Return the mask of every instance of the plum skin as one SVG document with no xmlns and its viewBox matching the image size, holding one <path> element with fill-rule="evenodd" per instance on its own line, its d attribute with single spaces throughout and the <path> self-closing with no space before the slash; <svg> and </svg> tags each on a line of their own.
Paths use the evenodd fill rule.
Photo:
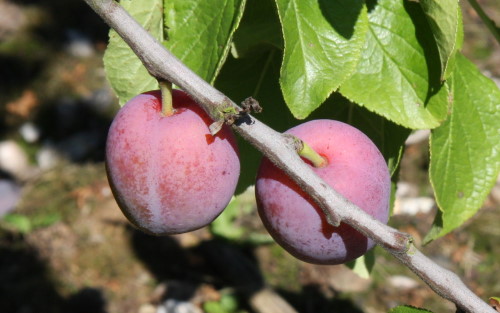
<svg viewBox="0 0 500 313">
<path fill-rule="evenodd" d="M 163 116 L 161 112 L 161 93 L 157 90 L 138 95 L 125 104 L 116 115 L 110 127 L 106 145 L 106 171 L 113 194 L 124 215 L 138 228 L 149 234 L 158 235 L 178 234 L 198 229 L 210 223 L 221 213 L 233 196 L 240 173 L 240 165 L 236 140 L 230 129 L 225 125 L 214 137 L 210 133 L 208 127 L 212 122 L 206 113 L 186 94 L 179 90 L 173 90 L 172 97 L 175 113 L 170 116 Z"/>
<path fill-rule="evenodd" d="M 328 224 L 322 210 L 290 178 L 267 159 L 263 158 L 258 173 L 256 183 L 256 196 L 259 214 L 265 227 L 277 243 L 298 259 L 314 264 L 341 264 L 352 260 L 364 254 L 374 246 L 374 242 L 343 222 L 338 228 Z M 384 223 L 388 223 L 390 189 L 390 176 L 386 162 L 375 144 L 364 133 L 349 125 L 335 120 L 313 120 L 292 128 L 286 132 L 303 140 L 328 161 L 328 165 L 321 168 L 310 167 L 331 187 L 376 219 Z"/>
</svg>

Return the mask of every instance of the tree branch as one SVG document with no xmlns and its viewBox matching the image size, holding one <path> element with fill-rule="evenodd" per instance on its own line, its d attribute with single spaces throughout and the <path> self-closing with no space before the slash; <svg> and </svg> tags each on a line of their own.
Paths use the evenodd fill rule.
<svg viewBox="0 0 500 313">
<path fill-rule="evenodd" d="M 500 44 L 500 29 L 496 26 L 494 21 L 490 18 L 488 16 L 481 6 L 477 1 L 478 0 L 468 0 L 470 4 L 476 12 L 490 32 L 499 44 Z"/>
<path fill-rule="evenodd" d="M 340 221 L 347 223 L 386 249 L 414 272 L 439 295 L 455 303 L 458 307 L 467 312 L 496 312 L 470 290 L 469 290 L 455 274 L 439 266 L 416 249 L 410 235 L 398 231 L 378 221 L 350 202 L 319 178 L 298 155 L 289 137 L 283 135 L 273 130 L 253 117 L 249 115 L 247 121 L 233 125 L 233 129 L 265 155 L 270 160 L 289 175 L 299 186 L 313 198 L 323 210 L 331 224 L 338 225 Z M 216 122 L 222 118 L 221 111 L 229 106 L 239 107 L 226 96 L 206 82 L 189 69 L 146 31 L 118 4 L 113 0 L 85 0 L 103 20 L 119 34 L 138 56 L 151 74 L 157 78 L 170 81 L 192 96 Z"/>
</svg>

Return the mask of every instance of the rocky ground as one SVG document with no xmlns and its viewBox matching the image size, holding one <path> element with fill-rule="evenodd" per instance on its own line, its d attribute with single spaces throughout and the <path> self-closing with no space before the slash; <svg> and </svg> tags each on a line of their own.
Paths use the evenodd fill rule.
<svg viewBox="0 0 500 313">
<path fill-rule="evenodd" d="M 114 201 L 105 176 L 103 154 L 107 128 L 118 107 L 116 100 L 105 79 L 102 63 L 102 56 L 106 45 L 107 29 L 82 2 L 57 0 L 31 1 L 0 1 L 0 195 L 0 312 L 124 312 L 156 313 L 191 312 L 353 312 L 378 313 L 403 303 L 426 307 L 436 312 L 454 312 L 453 305 L 439 298 L 416 277 L 380 248 L 375 248 L 373 272 L 368 279 L 355 274 L 346 266 L 316 266 L 297 261 L 269 240 L 258 219 L 251 190 L 238 199 L 221 219 L 211 227 L 187 234 L 160 238 L 147 236 L 131 228 Z M 500 216 L 500 180 L 475 218 L 458 230 L 422 248 L 423 252 L 441 265 L 454 271 L 481 297 L 500 296 L 500 284 L 493 274 L 499 269 L 500 252 L 498 220 Z M 402 164 L 401 177 L 395 211 L 389 224 L 413 235 L 418 246 L 430 227 L 436 209 L 427 177 L 428 158 L 426 132 L 419 132 L 409 141 Z M 464 53 L 474 59 L 481 69 L 493 77 L 500 77 L 500 48 L 487 33 L 475 13 L 464 3 L 466 38 Z M 500 11 L 493 0 L 484 2 L 492 18 L 500 21 Z"/>
</svg>

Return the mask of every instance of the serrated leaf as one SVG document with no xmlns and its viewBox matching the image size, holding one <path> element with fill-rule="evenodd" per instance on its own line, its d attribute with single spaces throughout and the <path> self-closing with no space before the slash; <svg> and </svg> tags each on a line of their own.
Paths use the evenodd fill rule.
<svg viewBox="0 0 500 313">
<path fill-rule="evenodd" d="M 283 42 L 279 19 L 276 10 L 276 6 L 273 0 L 248 0 L 246 6 L 245 11 L 239 26 L 234 35 L 233 46 L 231 52 L 235 58 L 245 57 L 251 50 L 258 48 L 271 49 L 276 48 L 283 49 Z"/>
<path fill-rule="evenodd" d="M 426 16 L 436 42 L 439 53 L 441 66 L 441 80 L 445 80 L 452 71 L 452 66 L 449 70 L 450 64 L 450 60 L 455 57 L 456 53 L 461 47 L 463 37 L 461 13 L 458 0 L 420 0 L 419 2 Z"/>
<path fill-rule="evenodd" d="M 381 0 L 374 3 L 370 1 L 369 28 L 362 56 L 355 73 L 340 88 L 340 92 L 349 99 L 379 114 L 396 123 L 408 128 L 416 129 L 437 127 L 446 116 L 448 104 L 447 90 L 441 86 L 439 67 L 440 62 L 432 33 L 424 15 L 418 3 L 402 0 Z"/>
<path fill-rule="evenodd" d="M 500 90 L 493 81 L 481 74 L 473 64 L 462 55 L 457 54 L 457 61 L 453 74 L 448 82 L 453 93 L 454 102 L 450 116 L 445 123 L 432 131 L 430 149 L 431 153 L 430 174 L 430 179 L 434 189 L 436 200 L 442 216 L 435 221 L 433 230 L 426 238 L 426 242 L 442 236 L 458 227 L 477 212 L 482 205 L 485 199 L 495 182 L 500 170 Z"/>
<path fill-rule="evenodd" d="M 167 30 L 168 39 L 164 44 L 170 51 L 191 69 L 208 82 L 213 83 L 223 64 L 229 51 L 232 37 L 234 32 L 238 26 L 242 16 L 246 0 L 164 0 L 165 23 Z"/>
<path fill-rule="evenodd" d="M 145 68 L 140 60 L 114 30 L 111 29 L 109 35 L 109 43 L 103 59 L 107 77 L 111 85 L 118 97 L 120 105 L 122 106 L 133 97 L 143 92 L 159 88 L 156 79 L 151 76 Z M 137 0 L 122 0 L 120 3 L 152 36 L 163 41 L 162 4 L 162 0 L 143 1 Z"/>
<path fill-rule="evenodd" d="M 463 22 L 463 18 L 460 6 L 459 6 L 457 10 L 458 10 L 458 17 L 459 19 L 457 32 L 458 30 L 456 41 L 456 47 L 455 52 L 451 58 L 450 58 L 445 70 L 444 74 L 442 78 L 447 79 L 451 75 L 455 65 L 456 61 L 456 54 L 459 53 L 462 48 L 463 44 L 464 36 Z"/>
<path fill-rule="evenodd" d="M 389 313 L 422 313 L 424 312 L 431 313 L 433 312 L 425 309 L 413 307 L 413 306 L 404 305 L 402 306 L 398 306 L 390 310 Z"/>
<path fill-rule="evenodd" d="M 366 7 L 363 0 L 276 0 L 279 15 L 282 25 L 285 47 L 280 79 L 280 84 L 284 97 L 289 109 L 296 118 L 303 119 L 322 104 L 332 92 L 336 90 L 354 71 L 360 56 L 364 41 L 367 28 L 367 16 Z"/>
</svg>

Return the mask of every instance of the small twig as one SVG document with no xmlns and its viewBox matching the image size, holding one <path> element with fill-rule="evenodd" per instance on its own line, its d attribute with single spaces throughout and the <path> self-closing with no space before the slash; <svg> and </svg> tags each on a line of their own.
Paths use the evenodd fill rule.
<svg viewBox="0 0 500 313">
<path fill-rule="evenodd" d="M 477 1 L 478 0 L 468 0 L 470 4 L 477 13 L 490 32 L 499 44 L 500 44 L 500 30 L 496 25 L 494 21 L 488 16 Z"/>
</svg>

